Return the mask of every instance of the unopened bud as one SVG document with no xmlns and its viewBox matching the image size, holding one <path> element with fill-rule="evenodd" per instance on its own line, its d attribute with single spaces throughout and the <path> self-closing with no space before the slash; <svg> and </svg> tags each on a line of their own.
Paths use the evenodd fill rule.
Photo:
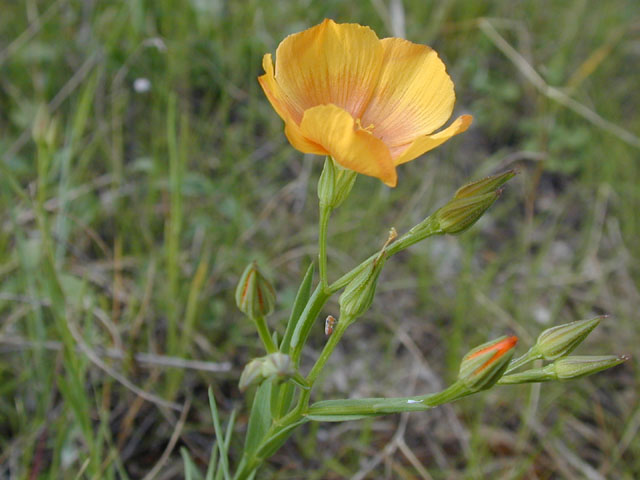
<svg viewBox="0 0 640 480">
<path fill-rule="evenodd" d="M 358 317 L 365 313 L 370 307 L 373 301 L 375 294 L 378 278 L 386 259 L 384 257 L 377 262 L 371 262 L 357 275 L 353 278 L 339 298 L 340 311 L 341 315 L 351 318 Z"/>
<path fill-rule="evenodd" d="M 538 338 L 534 349 L 540 356 L 546 360 L 554 360 L 567 355 L 575 349 L 590 333 L 600 322 L 603 317 L 598 317 L 593 319 L 576 321 L 550 328 L 542 332 Z"/>
<path fill-rule="evenodd" d="M 518 340 L 515 336 L 507 337 L 505 336 L 478 346 L 466 354 L 462 360 L 458 377 L 470 391 L 475 392 L 487 389 L 494 385 L 503 375 L 512 357 L 514 348 Z"/>
<path fill-rule="evenodd" d="M 357 177 L 357 172 L 339 166 L 331 157 L 327 157 L 318 184 L 318 196 L 321 205 L 336 209 L 348 196 L 354 184 Z"/>
<path fill-rule="evenodd" d="M 341 315 L 350 318 L 355 318 L 360 316 L 366 312 L 370 307 L 374 299 L 378 278 L 386 260 L 386 247 L 397 237 L 397 233 L 395 229 L 391 227 L 387 240 L 376 259 L 368 263 L 350 282 L 346 287 L 339 299 L 340 311 Z"/>
<path fill-rule="evenodd" d="M 245 391 L 249 386 L 260 383 L 264 380 L 264 376 L 262 374 L 262 364 L 265 358 L 261 357 L 262 358 L 257 358 L 249 362 L 245 367 L 241 375 L 238 386 L 240 391 Z"/>
<path fill-rule="evenodd" d="M 275 292 L 272 286 L 259 270 L 256 262 L 253 262 L 247 266 L 240 279 L 235 293 L 236 303 L 239 309 L 244 313 L 251 318 L 257 318 L 261 316 L 267 316 L 273 312 L 275 304 Z"/>
<path fill-rule="evenodd" d="M 278 352 L 266 356 L 262 368 L 263 375 L 267 378 L 274 378 L 285 379 L 295 375 L 295 369 L 291 358 L 289 355 Z"/>
<path fill-rule="evenodd" d="M 516 174 L 516 170 L 511 170 L 502 173 L 469 183 L 458 189 L 451 200 L 434 214 L 442 233 L 455 234 L 461 233 L 472 226 L 498 198 L 503 190 L 499 188 Z"/>
<path fill-rule="evenodd" d="M 503 385 L 546 382 L 548 381 L 557 380 L 556 375 L 552 368 L 550 370 L 551 364 L 543 368 L 536 368 L 517 373 L 504 375 L 498 380 L 498 384 Z"/>
<path fill-rule="evenodd" d="M 631 357 L 627 355 L 606 355 L 604 356 L 572 356 L 561 358 L 556 361 L 552 364 L 558 380 L 569 380 L 594 374 L 606 369 L 616 366 L 628 360 Z"/>
<path fill-rule="evenodd" d="M 278 381 L 286 380 L 295 376 L 296 372 L 293 362 L 288 355 L 278 352 L 266 356 L 257 358 L 251 361 L 246 365 L 240 378 L 239 385 L 240 392 L 246 390 L 249 386 L 260 384 L 264 381 L 270 379 L 274 379 Z"/>
<path fill-rule="evenodd" d="M 487 177 L 483 179 L 468 183 L 457 190 L 453 198 L 456 199 L 465 198 L 494 192 L 500 187 L 517 174 L 516 170 L 510 170 L 499 174 Z"/>
<path fill-rule="evenodd" d="M 453 234 L 459 234 L 471 227 L 486 211 L 497 199 L 501 193 L 501 189 L 497 191 L 475 196 L 453 199 L 434 214 L 440 228 L 444 233 Z"/>
</svg>

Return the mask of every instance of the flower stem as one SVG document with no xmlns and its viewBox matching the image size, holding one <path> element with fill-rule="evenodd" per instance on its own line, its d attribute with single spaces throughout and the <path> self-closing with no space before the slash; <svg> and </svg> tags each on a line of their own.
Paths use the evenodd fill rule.
<svg viewBox="0 0 640 480">
<path fill-rule="evenodd" d="M 309 419 L 317 421 L 341 421 L 361 417 L 416 411 L 424 411 L 443 404 L 451 402 L 471 394 L 470 390 L 466 388 L 462 382 L 456 382 L 440 392 L 420 396 L 384 398 L 342 399 L 330 400 L 317 402 L 309 407 L 306 414 Z"/>
<path fill-rule="evenodd" d="M 320 206 L 319 231 L 319 268 L 320 284 L 323 292 L 328 292 L 327 263 L 327 254 L 326 250 L 327 238 L 327 232 L 329 220 L 332 209 L 331 207 L 321 203 Z"/>
<path fill-rule="evenodd" d="M 264 316 L 259 316 L 254 318 L 253 319 L 255 324 L 259 335 L 266 350 L 270 354 L 279 351 L 273 340 L 271 336 Z"/>
<path fill-rule="evenodd" d="M 386 249 L 386 254 L 387 258 L 431 236 L 443 233 L 439 227 L 438 223 L 430 217 L 427 218 L 389 245 Z M 374 261 L 380 255 L 377 251 L 353 269 L 342 276 L 328 287 L 329 293 L 334 293 L 343 288 L 365 268 L 369 263 Z"/>
<path fill-rule="evenodd" d="M 349 325 L 353 322 L 354 318 L 352 317 L 345 316 L 340 318 L 336 328 L 329 338 L 316 362 L 307 376 L 306 379 L 309 385 L 313 385 L 339 341 Z"/>
<path fill-rule="evenodd" d="M 530 362 L 541 358 L 534 349 L 530 349 L 530 350 L 518 358 L 511 361 L 507 369 L 504 374 L 505 375 L 509 374 L 524 365 Z"/>
</svg>

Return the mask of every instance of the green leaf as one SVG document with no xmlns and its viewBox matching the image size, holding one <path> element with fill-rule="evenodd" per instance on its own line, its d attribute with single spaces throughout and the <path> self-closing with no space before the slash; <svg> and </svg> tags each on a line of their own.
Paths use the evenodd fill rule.
<svg viewBox="0 0 640 480">
<path fill-rule="evenodd" d="M 294 331 L 304 309 L 308 302 L 311 295 L 314 270 L 314 263 L 311 263 L 306 272 L 295 298 L 290 317 L 288 321 L 284 336 L 280 345 L 280 351 L 284 353 L 289 353 L 291 340 Z"/>
<path fill-rule="evenodd" d="M 216 447 L 216 442 L 213 442 L 212 444 L 210 457 L 209 462 L 205 476 L 205 480 L 214 480 L 214 476 L 216 471 L 217 463 L 217 457 L 218 451 Z"/>
<path fill-rule="evenodd" d="M 289 437 L 294 429 L 308 421 L 308 418 L 303 418 L 298 421 L 286 426 L 264 441 L 260 447 L 256 455 L 258 458 L 265 459 L 271 457 L 284 443 Z"/>
<path fill-rule="evenodd" d="M 184 467 L 184 472 L 185 480 L 202 480 L 202 476 L 200 472 L 195 464 L 191 458 L 186 448 L 182 447 L 180 450 L 180 453 L 183 459 Z"/>
<path fill-rule="evenodd" d="M 212 388 L 210 386 L 208 391 L 210 406 L 214 425 L 214 428 L 220 455 L 219 465 L 225 480 L 230 480 L 230 476 L 228 466 L 228 455 L 224 443 L 224 438 L 221 426 L 216 403 Z"/>
<path fill-rule="evenodd" d="M 224 451 L 228 453 L 232 434 L 235 423 L 237 411 L 234 408 L 228 421 L 224 441 Z M 206 480 L 221 480 L 222 478 L 223 470 L 218 470 L 218 471 L 214 478 L 215 462 L 215 451 L 212 451 L 211 459 L 206 475 Z"/>
<path fill-rule="evenodd" d="M 248 457 L 252 456 L 258 448 L 272 423 L 271 409 L 270 405 L 273 380 L 264 381 L 257 390 L 254 398 L 249 420 L 244 449 L 244 455 Z"/>
</svg>

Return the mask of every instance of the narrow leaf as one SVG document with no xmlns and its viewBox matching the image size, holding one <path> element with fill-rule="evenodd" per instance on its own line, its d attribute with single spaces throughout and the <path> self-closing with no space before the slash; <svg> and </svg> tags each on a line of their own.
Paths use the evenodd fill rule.
<svg viewBox="0 0 640 480">
<path fill-rule="evenodd" d="M 185 480 L 202 480 L 202 476 L 200 472 L 194 463 L 185 447 L 182 447 L 180 450 L 184 465 L 184 470 Z"/>
<path fill-rule="evenodd" d="M 249 420 L 245 443 L 244 452 L 244 456 L 250 456 L 255 452 L 262 441 L 272 422 L 270 403 L 271 397 L 271 392 L 273 381 L 269 380 L 264 382 L 257 390 L 254 398 Z"/>
<path fill-rule="evenodd" d="M 221 426 L 217 408 L 212 388 L 210 386 L 208 391 L 209 397 L 210 407 L 213 419 L 215 433 L 220 455 L 220 462 L 219 464 L 224 476 L 224 480 L 230 480 L 230 477 L 228 465 L 228 458 L 226 449 L 224 445 L 224 438 Z"/>
<path fill-rule="evenodd" d="M 290 317 L 288 321 L 284 336 L 280 345 L 280 351 L 284 353 L 289 353 L 291 340 L 294 331 L 304 309 L 308 302 L 311 295 L 314 270 L 314 263 L 311 263 L 306 272 L 298 291 L 292 308 Z"/>
<path fill-rule="evenodd" d="M 307 422 L 308 418 L 302 418 L 301 420 L 297 421 L 278 431 L 263 442 L 258 451 L 256 456 L 265 459 L 271 457 L 284 443 L 289 437 L 295 428 Z"/>
<path fill-rule="evenodd" d="M 216 443 L 215 440 L 212 444 L 210 458 L 209 463 L 205 477 L 206 480 L 214 480 L 214 476 L 216 471 L 218 450 L 216 447 Z"/>
</svg>

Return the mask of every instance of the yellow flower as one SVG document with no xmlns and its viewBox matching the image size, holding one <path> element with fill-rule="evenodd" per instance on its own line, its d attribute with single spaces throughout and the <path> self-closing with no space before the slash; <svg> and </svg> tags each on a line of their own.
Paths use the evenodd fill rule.
<svg viewBox="0 0 640 480">
<path fill-rule="evenodd" d="M 397 38 L 379 39 L 372 29 L 356 24 L 339 24 L 327 19 L 320 24 L 284 39 L 276 51 L 275 72 L 271 55 L 267 53 L 263 59 L 264 74 L 258 79 L 268 99 L 285 124 L 285 133 L 291 144 L 301 152 L 332 156 L 341 167 L 381 179 L 389 187 L 397 184 L 396 166 L 414 159 L 467 129 L 473 117 L 464 114 L 443 130 L 435 133 L 451 116 L 455 99 L 453 84 L 436 52 L 429 47 Z"/>
</svg>

